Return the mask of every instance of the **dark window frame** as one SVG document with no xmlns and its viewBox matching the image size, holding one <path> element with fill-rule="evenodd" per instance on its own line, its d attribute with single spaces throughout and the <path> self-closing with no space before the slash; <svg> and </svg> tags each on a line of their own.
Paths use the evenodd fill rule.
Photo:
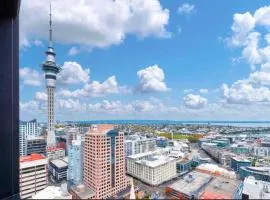
<svg viewBox="0 0 270 200">
<path fill-rule="evenodd" d="M 0 150 L 1 154 L 0 171 L 0 199 L 19 199 L 19 19 L 18 15 L 20 6 L 20 0 L 1 0 L 0 3 L 0 95 L 0 120 L 1 124 L 0 133 Z"/>
</svg>

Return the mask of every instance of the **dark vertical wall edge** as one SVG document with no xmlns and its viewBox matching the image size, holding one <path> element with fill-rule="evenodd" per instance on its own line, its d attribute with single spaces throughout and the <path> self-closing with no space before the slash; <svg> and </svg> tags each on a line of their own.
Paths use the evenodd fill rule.
<svg viewBox="0 0 270 200">
<path fill-rule="evenodd" d="M 0 4 L 0 11 L 6 11 L 6 13 L 0 13 L 0 125 L 0 150 L 1 154 L 0 167 L 0 199 L 19 199 L 19 20 L 15 13 L 18 13 L 19 2 L 14 0 L 8 1 L 3 0 Z M 5 8 L 11 8 L 4 10 L 3 8 L 3 4 Z M 11 3 L 11 7 L 7 7 L 10 3 Z M 12 10 L 13 7 L 16 11 Z"/>
</svg>

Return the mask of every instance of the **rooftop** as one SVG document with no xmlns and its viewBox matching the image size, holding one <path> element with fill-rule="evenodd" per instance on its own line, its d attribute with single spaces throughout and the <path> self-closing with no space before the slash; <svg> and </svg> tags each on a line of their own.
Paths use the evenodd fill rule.
<svg viewBox="0 0 270 200">
<path fill-rule="evenodd" d="M 25 162 L 34 161 L 43 159 L 47 158 L 43 155 L 41 154 L 32 154 L 28 156 L 24 156 L 20 157 L 20 163 Z"/>
<path fill-rule="evenodd" d="M 109 131 L 115 128 L 114 127 L 114 126 L 110 124 L 100 124 L 98 125 L 92 125 L 89 129 L 87 133 L 87 134 L 94 135 L 103 135 L 107 133 Z"/>
<path fill-rule="evenodd" d="M 76 186 L 73 186 L 71 189 L 72 191 L 82 199 L 88 199 L 92 198 L 95 194 L 91 189 L 82 184 Z"/>
<path fill-rule="evenodd" d="M 174 160 L 174 159 L 169 157 L 163 156 L 151 156 L 151 157 L 137 161 L 136 163 L 140 163 L 140 164 L 154 168 L 166 163 L 167 163 Z"/>
<path fill-rule="evenodd" d="M 240 181 L 229 179 L 228 179 L 221 177 L 216 177 L 210 182 L 204 190 L 202 194 L 200 195 L 200 199 L 233 199 L 233 195 L 240 183 Z"/>
<path fill-rule="evenodd" d="M 188 196 L 196 195 L 203 186 L 209 182 L 212 178 L 210 175 L 194 171 L 188 174 L 183 178 L 185 179 L 181 179 L 174 183 L 169 186 L 171 188 L 176 191 L 184 194 Z"/>
<path fill-rule="evenodd" d="M 72 199 L 72 197 L 69 193 L 65 192 L 62 191 L 60 187 L 53 186 L 49 186 L 35 194 L 32 198 L 35 199 Z"/>
<path fill-rule="evenodd" d="M 148 156 L 149 154 L 149 156 L 157 152 L 158 151 L 148 151 L 150 152 L 146 152 L 132 155 L 128 156 L 128 158 L 135 159 L 142 158 L 140 157 Z"/>
<path fill-rule="evenodd" d="M 63 158 L 65 159 L 59 159 L 51 160 L 50 162 L 58 168 L 61 168 L 68 167 L 68 164 L 67 157 Z"/>
<path fill-rule="evenodd" d="M 252 162 L 247 159 L 243 157 L 233 157 L 231 158 L 239 162 Z"/>
<path fill-rule="evenodd" d="M 256 180 L 254 177 L 248 176 L 250 177 L 245 178 L 243 185 L 243 189 L 242 193 L 245 194 L 249 195 L 249 199 L 270 199 L 270 183 L 268 182 Z"/>
</svg>

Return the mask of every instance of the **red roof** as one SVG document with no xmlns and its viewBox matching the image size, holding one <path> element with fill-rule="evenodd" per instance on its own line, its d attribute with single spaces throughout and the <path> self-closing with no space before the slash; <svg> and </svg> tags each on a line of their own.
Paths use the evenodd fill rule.
<svg viewBox="0 0 270 200">
<path fill-rule="evenodd" d="M 221 194 L 214 193 L 212 192 L 207 192 L 207 191 L 203 193 L 200 197 L 200 199 L 231 199 L 229 196 Z"/>
<path fill-rule="evenodd" d="M 45 157 L 45 156 L 41 154 L 32 154 L 28 156 L 24 156 L 20 157 L 20 162 L 26 162 L 38 160 L 46 158 Z"/>
</svg>

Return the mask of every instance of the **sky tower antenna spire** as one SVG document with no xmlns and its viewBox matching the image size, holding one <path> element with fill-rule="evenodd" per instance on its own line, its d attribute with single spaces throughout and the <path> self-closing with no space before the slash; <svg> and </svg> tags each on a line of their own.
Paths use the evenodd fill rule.
<svg viewBox="0 0 270 200">
<path fill-rule="evenodd" d="M 49 46 L 52 47 L 52 26 L 51 13 L 51 2 L 50 4 L 50 15 L 49 13 L 50 18 L 49 25 L 50 25 L 49 34 Z"/>
</svg>

